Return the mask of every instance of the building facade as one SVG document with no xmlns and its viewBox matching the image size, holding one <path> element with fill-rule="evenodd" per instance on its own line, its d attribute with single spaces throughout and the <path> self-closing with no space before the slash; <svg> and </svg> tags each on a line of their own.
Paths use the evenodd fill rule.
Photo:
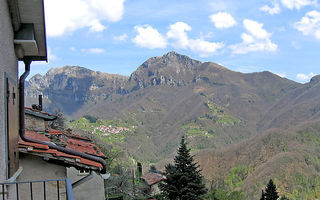
<svg viewBox="0 0 320 200">
<path fill-rule="evenodd" d="M 44 4 L 43 0 L 0 0 L 0 187 L 0 199 L 8 200 L 15 199 L 37 199 L 66 199 L 73 200 L 72 183 L 67 177 L 67 167 L 75 167 L 77 170 L 82 169 L 106 173 L 106 168 L 105 157 L 99 148 L 88 139 L 68 132 L 47 129 L 51 115 L 32 109 L 25 111 L 24 104 L 24 83 L 30 71 L 30 66 L 33 61 L 47 61 L 47 52 L 45 28 L 44 8 Z M 76 181 L 73 186 L 82 185 L 93 175 L 91 174 Z M 19 75 L 18 68 L 18 61 L 22 61 L 24 66 Z M 45 118 L 43 123 L 35 119 L 40 116 Z M 25 112 L 30 117 L 25 121 Z M 30 126 L 32 130 L 26 129 L 26 124 Z M 98 178 L 102 179 L 100 176 L 96 175 Z"/>
<path fill-rule="evenodd" d="M 11 84 L 15 87 L 17 93 L 17 86 L 18 84 L 17 79 L 18 75 L 17 58 L 15 54 L 14 45 L 14 33 L 12 25 L 11 20 L 10 12 L 8 4 L 6 0 L 0 0 L 0 48 L 0 110 L 0 170 L 0 181 L 3 181 L 9 178 L 8 167 L 8 157 L 7 134 L 8 130 L 7 117 L 7 79 L 9 79 Z M 15 124 L 18 128 L 18 119 Z M 16 109 L 18 109 L 18 104 L 16 104 Z M 17 110 L 15 114 L 16 116 L 18 111 Z"/>
</svg>

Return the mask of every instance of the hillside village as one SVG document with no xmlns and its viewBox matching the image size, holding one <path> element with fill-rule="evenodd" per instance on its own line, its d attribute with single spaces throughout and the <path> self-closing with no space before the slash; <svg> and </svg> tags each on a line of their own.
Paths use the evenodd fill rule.
<svg viewBox="0 0 320 200">
<path fill-rule="evenodd" d="M 104 133 L 102 136 L 108 136 L 112 134 L 117 134 L 122 132 L 126 132 L 130 131 L 130 129 L 125 127 L 112 127 L 112 125 L 107 126 L 101 125 L 98 127 L 94 128 L 94 133 L 99 132 L 97 131 Z M 131 127 L 134 128 L 134 127 L 135 126 Z"/>
</svg>

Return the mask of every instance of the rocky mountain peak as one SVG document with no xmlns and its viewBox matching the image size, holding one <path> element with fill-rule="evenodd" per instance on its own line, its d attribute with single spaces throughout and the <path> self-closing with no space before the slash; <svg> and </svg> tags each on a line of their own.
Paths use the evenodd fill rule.
<svg viewBox="0 0 320 200">
<path fill-rule="evenodd" d="M 173 51 L 172 51 L 165 54 L 163 56 L 153 57 L 149 59 L 140 66 L 143 68 L 181 68 L 190 69 L 200 64 L 201 64 L 201 62 L 190 58 L 190 57 L 183 55 Z"/>
<path fill-rule="evenodd" d="M 313 76 L 310 81 L 310 83 L 319 83 L 320 81 L 320 73 L 319 75 Z"/>
<path fill-rule="evenodd" d="M 91 75 L 94 71 L 91 70 L 83 67 L 77 66 L 71 66 L 67 65 L 59 68 L 52 68 L 47 72 L 45 76 L 49 77 L 50 76 L 54 76 L 59 74 L 63 74 L 69 76 L 78 76 L 87 75 Z"/>
<path fill-rule="evenodd" d="M 200 65 L 201 62 L 190 58 L 187 56 L 179 54 L 173 51 L 172 51 L 162 56 L 153 57 L 144 62 L 136 71 L 131 74 L 129 81 L 133 87 L 132 89 L 134 90 L 147 87 L 151 85 L 166 85 L 175 86 L 184 85 L 189 82 L 193 80 L 196 67 Z"/>
</svg>

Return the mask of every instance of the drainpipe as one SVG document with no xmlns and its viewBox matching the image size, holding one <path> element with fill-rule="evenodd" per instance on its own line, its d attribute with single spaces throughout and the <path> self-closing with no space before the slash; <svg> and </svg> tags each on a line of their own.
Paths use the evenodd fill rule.
<svg viewBox="0 0 320 200">
<path fill-rule="evenodd" d="M 25 65 L 25 72 L 20 76 L 19 83 L 19 134 L 21 139 L 27 142 L 42 144 L 46 145 L 51 148 L 69 154 L 82 157 L 93 161 L 98 162 L 103 166 L 102 170 L 100 171 L 101 175 L 106 173 L 106 161 L 103 159 L 99 157 L 90 155 L 80 152 L 62 147 L 56 145 L 49 142 L 42 141 L 31 138 L 26 136 L 25 131 L 25 113 L 24 109 L 25 105 L 24 96 L 24 90 L 25 80 L 29 74 L 30 72 L 30 65 L 32 61 L 33 60 L 27 59 L 23 59 L 23 61 Z"/>
</svg>

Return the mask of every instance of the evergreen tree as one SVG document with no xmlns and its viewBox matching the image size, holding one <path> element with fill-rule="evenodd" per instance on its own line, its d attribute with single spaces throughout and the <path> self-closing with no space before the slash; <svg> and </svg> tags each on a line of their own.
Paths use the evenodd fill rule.
<svg viewBox="0 0 320 200">
<path fill-rule="evenodd" d="M 268 184 L 267 183 L 267 187 L 264 192 L 262 189 L 262 195 L 260 199 L 261 200 L 277 200 L 279 198 L 277 190 L 275 185 L 272 180 L 271 178 Z"/>
<path fill-rule="evenodd" d="M 202 197 L 207 191 L 202 181 L 203 177 L 202 177 L 200 172 L 199 167 L 194 161 L 192 155 L 191 157 L 190 151 L 187 147 L 184 137 L 183 136 L 178 150 L 177 155 L 174 160 L 174 165 L 169 164 L 166 167 L 165 175 L 167 179 L 159 186 L 162 191 L 163 195 L 167 198 L 171 200 L 198 200 L 202 198 Z"/>
<path fill-rule="evenodd" d="M 260 200 L 266 200 L 265 194 L 263 190 L 262 191 L 262 192 Z"/>
</svg>

